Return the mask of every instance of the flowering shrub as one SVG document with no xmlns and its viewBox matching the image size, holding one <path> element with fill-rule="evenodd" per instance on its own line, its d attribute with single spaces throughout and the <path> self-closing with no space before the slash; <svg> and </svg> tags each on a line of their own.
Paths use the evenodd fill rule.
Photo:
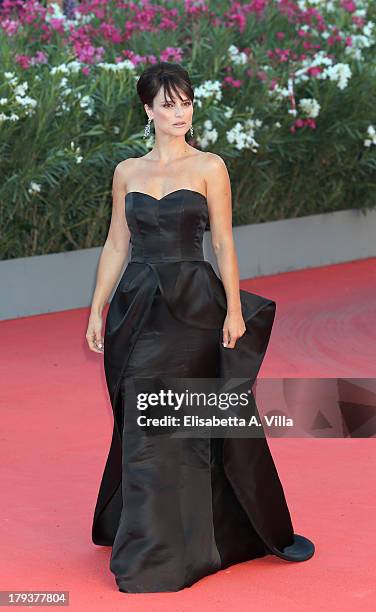
<svg viewBox="0 0 376 612">
<path fill-rule="evenodd" d="M 0 10 L 0 41 L 2 60 L 0 87 L 1 169 L 1 203 L 2 257 L 7 258 L 101 245 L 107 232 L 111 203 L 111 180 L 114 167 L 121 159 L 143 155 L 153 146 L 153 132 L 145 144 L 143 130 L 147 118 L 134 88 L 139 74 L 147 65 L 161 60 L 181 63 L 189 71 L 195 89 L 193 139 L 186 135 L 193 146 L 218 153 L 225 159 L 232 179 L 234 225 L 265 221 L 354 207 L 365 209 L 374 206 L 376 131 L 375 88 L 376 4 L 370 0 L 252 0 L 247 3 L 204 0 L 123 2 L 119 0 L 87 0 L 76 6 L 71 0 L 64 16 L 57 4 L 45 7 L 35 0 L 3 0 Z"/>
</svg>

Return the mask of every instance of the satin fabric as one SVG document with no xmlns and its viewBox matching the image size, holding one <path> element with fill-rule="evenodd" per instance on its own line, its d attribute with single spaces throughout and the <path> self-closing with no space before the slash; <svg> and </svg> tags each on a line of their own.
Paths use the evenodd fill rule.
<svg viewBox="0 0 376 612">
<path fill-rule="evenodd" d="M 94 544 L 113 546 L 110 566 L 120 590 L 126 592 L 176 591 L 192 584 L 200 578 L 232 564 L 270 553 L 289 561 L 307 561 L 314 553 L 314 545 L 309 539 L 294 532 L 283 489 L 265 437 L 253 438 L 171 438 L 164 436 L 145 436 L 141 429 L 133 432 L 127 425 L 127 404 L 134 397 L 133 376 L 154 376 L 211 377 L 245 379 L 249 388 L 256 379 L 268 345 L 277 307 L 273 300 L 242 290 L 240 296 L 246 332 L 237 342 L 234 350 L 222 346 L 222 327 L 226 312 L 226 294 L 222 283 L 203 254 L 203 234 L 208 221 L 207 199 L 197 191 L 181 188 L 159 200 L 141 192 L 127 193 L 125 214 L 131 234 L 131 257 L 112 299 L 106 319 L 104 338 L 104 368 L 114 419 L 112 440 L 100 487 L 93 520 L 92 537 Z"/>
</svg>

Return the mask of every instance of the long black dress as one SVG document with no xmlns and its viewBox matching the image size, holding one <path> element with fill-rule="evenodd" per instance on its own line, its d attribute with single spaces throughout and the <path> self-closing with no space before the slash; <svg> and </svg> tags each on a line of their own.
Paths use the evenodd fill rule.
<svg viewBox="0 0 376 612">
<path fill-rule="evenodd" d="M 274 301 L 240 289 L 242 312 L 247 330 L 232 349 L 222 347 L 222 329 L 226 311 L 226 295 L 222 282 L 203 254 L 203 235 L 208 219 L 207 201 L 204 195 L 192 189 L 178 189 L 159 199 L 138 191 L 129 192 L 126 197 L 126 217 L 131 234 L 131 257 L 112 299 L 106 319 L 104 338 L 104 367 L 114 418 L 113 437 L 102 479 L 93 519 L 92 540 L 97 545 L 112 546 L 110 566 L 120 591 L 133 593 L 178 591 L 200 579 L 232 564 L 271 554 L 290 561 L 303 561 L 314 555 L 314 545 L 309 539 L 294 533 L 282 486 L 265 437 L 178 437 L 162 435 L 149 435 L 141 428 L 132 428 L 128 415 L 134 394 L 133 377 L 242 378 L 254 382 L 264 357 L 274 321 L 276 305 Z"/>
</svg>

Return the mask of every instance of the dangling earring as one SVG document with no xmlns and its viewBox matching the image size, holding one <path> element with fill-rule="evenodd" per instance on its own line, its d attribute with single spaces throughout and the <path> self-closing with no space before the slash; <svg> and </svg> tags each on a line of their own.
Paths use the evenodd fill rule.
<svg viewBox="0 0 376 612">
<path fill-rule="evenodd" d="M 145 126 L 144 130 L 144 134 L 143 138 L 146 139 L 150 134 L 150 130 L 151 132 L 150 125 L 152 120 L 149 116 L 148 122 Z"/>
<path fill-rule="evenodd" d="M 190 131 L 191 136 L 193 136 L 193 127 L 191 124 Z"/>
</svg>

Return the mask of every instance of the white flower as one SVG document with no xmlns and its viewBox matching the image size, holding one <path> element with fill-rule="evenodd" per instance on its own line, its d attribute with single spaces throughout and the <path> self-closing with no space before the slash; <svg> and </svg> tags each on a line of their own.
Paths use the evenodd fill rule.
<svg viewBox="0 0 376 612">
<path fill-rule="evenodd" d="M 91 100 L 90 96 L 86 95 L 81 98 L 80 103 L 81 108 L 85 108 L 89 106 L 91 102 Z"/>
<path fill-rule="evenodd" d="M 50 69 L 50 74 L 53 75 L 59 73 L 59 72 L 67 74 L 69 73 L 69 71 L 65 63 L 62 64 L 58 66 L 55 66 Z"/>
<path fill-rule="evenodd" d="M 95 17 L 94 13 L 85 15 L 79 12 L 75 11 L 75 18 L 71 20 L 70 20 L 74 25 L 78 26 L 78 25 L 90 23 Z"/>
<path fill-rule="evenodd" d="M 37 193 L 41 191 L 41 185 L 33 181 L 31 181 L 28 189 L 28 193 L 33 194 Z"/>
<path fill-rule="evenodd" d="M 126 59 L 122 61 L 117 63 L 101 62 L 99 62 L 95 65 L 97 66 L 104 69 L 105 70 L 115 72 L 119 72 L 125 69 L 134 71 L 135 70 L 135 66 L 130 59 Z"/>
<path fill-rule="evenodd" d="M 218 133 L 216 129 L 212 129 L 214 130 L 204 132 L 203 136 L 198 137 L 198 141 L 201 147 L 203 148 L 207 148 L 210 144 L 214 144 L 217 141 L 218 137 Z"/>
<path fill-rule="evenodd" d="M 363 28 L 363 32 L 364 36 L 369 37 L 371 37 L 372 36 L 375 25 L 373 22 L 369 21 L 368 21 Z"/>
<path fill-rule="evenodd" d="M 369 125 L 367 129 L 367 133 L 370 137 L 369 139 L 365 139 L 364 142 L 364 146 L 369 147 L 372 145 L 376 145 L 376 131 L 373 125 Z"/>
<path fill-rule="evenodd" d="M 228 119 L 232 117 L 234 110 L 233 108 L 226 106 L 223 114 L 226 119 Z"/>
<path fill-rule="evenodd" d="M 29 96 L 22 97 L 20 96 L 15 96 L 16 100 L 21 106 L 35 108 L 37 105 L 37 101 Z"/>
<path fill-rule="evenodd" d="M 360 17 L 366 17 L 367 11 L 365 8 L 358 8 L 354 11 L 353 15 Z"/>
<path fill-rule="evenodd" d="M 64 73 L 62 74 L 76 73 L 80 71 L 83 65 L 82 63 L 77 60 L 73 60 L 67 64 L 64 63 L 57 66 L 52 67 L 50 70 L 50 74 L 55 75 L 53 74 Z"/>
<path fill-rule="evenodd" d="M 351 70 L 348 64 L 338 63 L 333 66 L 327 67 L 319 76 L 324 79 L 328 77 L 332 81 L 336 81 L 339 89 L 343 90 L 347 85 L 350 78 L 352 74 Z"/>
<path fill-rule="evenodd" d="M 212 81 L 208 80 L 201 84 L 200 86 L 196 87 L 194 92 L 195 96 L 195 100 L 197 100 L 197 105 L 200 109 L 202 106 L 202 99 L 212 99 L 215 101 L 220 101 L 222 98 L 222 92 L 221 85 L 220 81 Z"/>
<path fill-rule="evenodd" d="M 315 99 L 311 98 L 304 98 L 299 101 L 299 105 L 304 113 L 306 114 L 306 116 L 310 118 L 314 118 L 318 116 L 321 107 L 320 105 Z"/>
<path fill-rule="evenodd" d="M 92 116 L 94 112 L 94 101 L 90 96 L 86 95 L 81 97 L 79 104 L 81 108 L 85 109 L 85 113 L 89 115 L 90 116 Z"/>
<path fill-rule="evenodd" d="M 21 118 L 15 113 L 11 113 L 9 116 L 4 113 L 0 113 L 0 122 L 10 121 L 11 122 L 15 122 L 19 120 Z"/>
<path fill-rule="evenodd" d="M 239 65 L 243 65 L 247 63 L 248 59 L 246 53 L 242 52 L 240 52 L 238 48 L 234 45 L 230 45 L 228 49 L 228 54 L 229 52 L 230 59 L 234 64 Z"/>
<path fill-rule="evenodd" d="M 204 128 L 204 133 L 196 138 L 202 148 L 207 148 L 211 144 L 215 143 L 218 138 L 218 131 L 214 128 L 213 128 L 212 120 L 208 119 L 203 122 Z"/>
<path fill-rule="evenodd" d="M 257 153 L 259 145 L 256 141 L 254 137 L 254 123 L 252 119 L 247 119 L 243 126 L 239 121 L 234 125 L 232 129 L 226 132 L 226 136 L 229 143 L 234 145 L 236 149 L 241 150 L 248 148 L 253 152 Z"/>
<path fill-rule="evenodd" d="M 28 88 L 28 84 L 25 80 L 24 82 L 15 87 L 14 91 L 16 95 L 24 95 L 26 91 Z"/>
<path fill-rule="evenodd" d="M 72 60 L 72 61 L 68 63 L 67 67 L 69 72 L 74 73 L 78 73 L 81 69 L 83 65 L 84 64 L 77 60 Z"/>
<path fill-rule="evenodd" d="M 65 15 L 60 6 L 56 3 L 50 3 L 48 7 L 52 8 L 52 12 L 47 13 L 45 17 L 46 21 L 48 21 L 52 19 L 61 19 L 65 20 Z"/>
<path fill-rule="evenodd" d="M 274 88 L 273 90 L 268 90 L 269 94 L 269 95 L 274 97 L 278 100 L 281 100 L 285 98 L 289 97 L 289 91 L 287 88 L 283 88 L 281 87 L 277 84 Z"/>
<path fill-rule="evenodd" d="M 313 6 L 318 6 L 320 10 L 327 9 L 325 10 L 331 11 L 336 10 L 336 8 L 331 0 L 327 1 L 328 0 L 298 0 L 297 3 L 298 6 L 301 11 L 305 11 Z"/>
</svg>

